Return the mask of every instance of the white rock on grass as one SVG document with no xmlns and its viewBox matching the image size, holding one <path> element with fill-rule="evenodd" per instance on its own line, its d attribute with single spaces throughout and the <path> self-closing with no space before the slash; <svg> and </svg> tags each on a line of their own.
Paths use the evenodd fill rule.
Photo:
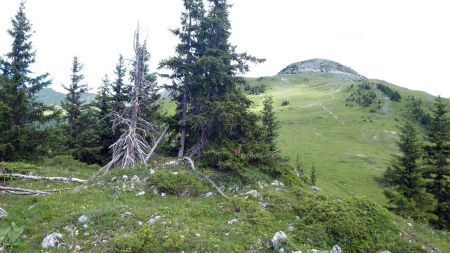
<svg viewBox="0 0 450 253">
<path fill-rule="evenodd" d="M 228 220 L 228 225 L 233 225 L 237 223 L 239 221 L 237 220 L 239 219 L 235 218 L 233 219 L 229 221 Z"/>
<path fill-rule="evenodd" d="M 88 220 L 88 216 L 86 215 L 81 215 L 78 219 L 78 224 L 82 225 L 86 224 Z"/>
<path fill-rule="evenodd" d="M 278 187 L 284 187 L 284 184 L 281 182 L 277 180 L 276 180 L 272 182 L 272 185 Z"/>
<path fill-rule="evenodd" d="M 205 195 L 206 198 L 209 198 L 215 195 L 215 193 L 211 192 L 207 192 Z"/>
<path fill-rule="evenodd" d="M 140 182 L 140 178 L 136 175 L 135 175 L 131 178 L 131 182 L 134 183 L 139 183 Z"/>
<path fill-rule="evenodd" d="M 382 253 L 391 253 L 391 252 L 387 250 L 383 250 L 383 251 L 380 252 Z"/>
<path fill-rule="evenodd" d="M 64 230 L 68 232 L 69 233 L 73 233 L 75 230 L 73 226 L 72 225 L 68 225 L 64 227 Z"/>
<path fill-rule="evenodd" d="M 311 186 L 311 190 L 314 192 L 320 192 L 321 190 L 322 189 L 316 186 Z"/>
<path fill-rule="evenodd" d="M 41 244 L 42 249 L 46 249 L 54 247 L 59 248 L 60 245 L 63 238 L 63 235 L 59 233 L 51 233 L 44 238 Z"/>
<path fill-rule="evenodd" d="M 8 213 L 7 214 L 6 210 L 5 210 L 1 208 L 0 209 L 0 219 L 3 218 L 7 217 Z"/>
<path fill-rule="evenodd" d="M 342 251 L 339 245 L 334 245 L 331 252 L 334 253 L 342 253 Z"/>
<path fill-rule="evenodd" d="M 251 191 L 245 193 L 245 195 L 254 197 L 255 198 L 260 197 L 260 193 L 255 190 L 251 190 Z"/>
<path fill-rule="evenodd" d="M 153 217 L 148 220 L 147 223 L 147 224 L 152 225 L 153 225 L 162 218 L 162 217 L 158 215 L 158 216 Z"/>
<path fill-rule="evenodd" d="M 410 228 L 414 228 L 413 227 L 412 223 L 407 223 L 407 224 Z"/>
<path fill-rule="evenodd" d="M 126 181 L 128 180 L 128 176 L 127 175 L 123 175 L 122 178 L 125 182 Z"/>
<path fill-rule="evenodd" d="M 282 242 L 286 241 L 287 239 L 287 235 L 282 231 L 278 231 L 280 232 L 276 232 L 272 239 L 272 243 L 273 249 L 277 252 L 284 252 L 284 250 L 282 247 Z"/>
<path fill-rule="evenodd" d="M 145 191 L 141 191 L 137 193 L 136 196 L 141 196 L 145 195 L 146 192 Z"/>
</svg>

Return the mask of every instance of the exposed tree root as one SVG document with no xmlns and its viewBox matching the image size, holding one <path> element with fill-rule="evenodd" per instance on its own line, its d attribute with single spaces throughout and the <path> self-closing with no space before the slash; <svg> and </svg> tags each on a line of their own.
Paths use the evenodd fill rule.
<svg viewBox="0 0 450 253">
<path fill-rule="evenodd" d="M 207 180 L 216 190 L 217 192 L 225 198 L 228 199 L 228 195 L 227 197 L 224 192 L 214 183 L 211 179 L 204 175 L 196 169 L 193 160 L 189 157 L 184 157 L 183 160 L 188 162 L 190 167 L 192 170 L 203 178 Z"/>
<path fill-rule="evenodd" d="M 68 183 L 71 182 L 78 183 L 82 184 L 87 182 L 87 180 L 77 178 L 73 178 L 69 177 L 70 178 L 62 177 L 48 177 L 38 176 L 26 175 L 18 174 L 12 173 L 14 174 L 0 174 L 0 177 L 20 178 L 23 179 L 40 180 L 55 181 L 59 181 Z"/>
</svg>

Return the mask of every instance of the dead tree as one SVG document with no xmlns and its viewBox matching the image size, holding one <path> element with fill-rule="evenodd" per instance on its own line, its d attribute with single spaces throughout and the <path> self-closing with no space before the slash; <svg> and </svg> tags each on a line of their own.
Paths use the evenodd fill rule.
<svg viewBox="0 0 450 253">
<path fill-rule="evenodd" d="M 117 111 L 112 113 L 113 125 L 113 131 L 118 131 L 119 129 L 122 133 L 120 137 L 111 147 L 113 151 L 112 159 L 106 166 L 102 168 L 103 172 L 112 170 L 117 167 L 125 168 L 126 167 L 132 167 L 141 163 L 146 164 L 149 158 L 149 154 L 151 146 L 149 144 L 145 139 L 150 136 L 153 141 L 160 130 L 158 126 L 141 118 L 139 110 L 140 106 L 140 94 L 147 81 L 145 78 L 144 67 L 144 48 L 140 41 L 139 25 L 134 38 L 135 63 L 133 92 L 129 107 L 126 109 L 125 116 L 120 115 Z"/>
</svg>

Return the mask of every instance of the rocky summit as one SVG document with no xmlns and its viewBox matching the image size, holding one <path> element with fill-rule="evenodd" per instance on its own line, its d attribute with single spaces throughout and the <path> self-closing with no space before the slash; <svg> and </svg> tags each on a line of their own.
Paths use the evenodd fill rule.
<svg viewBox="0 0 450 253">
<path fill-rule="evenodd" d="M 365 80 L 366 78 L 355 71 L 349 67 L 333 61 L 324 59 L 312 59 L 291 64 L 278 73 L 280 74 L 293 74 L 312 73 L 327 74 L 331 75 L 337 79 L 342 80 Z"/>
</svg>

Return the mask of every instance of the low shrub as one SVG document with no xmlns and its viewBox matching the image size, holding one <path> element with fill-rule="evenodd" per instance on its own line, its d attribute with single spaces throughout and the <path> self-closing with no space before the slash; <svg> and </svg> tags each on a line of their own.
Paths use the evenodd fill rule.
<svg viewBox="0 0 450 253">
<path fill-rule="evenodd" d="M 406 239 L 399 237 L 399 231 L 395 226 L 393 219 L 386 209 L 371 201 L 364 198 L 357 198 L 346 200 L 337 200 L 321 198 L 313 196 L 303 199 L 302 203 L 295 205 L 294 208 L 300 218 L 296 225 L 302 228 L 296 234 L 297 239 L 302 242 L 309 242 L 318 247 L 326 248 L 336 244 L 340 245 L 344 252 L 374 252 L 384 250 L 389 250 L 393 252 L 422 252 L 421 249 L 408 243 Z"/>
<path fill-rule="evenodd" d="M 163 169 L 165 170 L 159 170 L 150 176 L 149 181 L 151 185 L 157 187 L 157 189 L 167 194 L 179 196 L 182 195 L 197 196 L 203 193 L 208 191 L 209 188 L 201 180 L 198 175 L 193 172 L 186 170 L 172 171 L 174 170 Z"/>
</svg>

